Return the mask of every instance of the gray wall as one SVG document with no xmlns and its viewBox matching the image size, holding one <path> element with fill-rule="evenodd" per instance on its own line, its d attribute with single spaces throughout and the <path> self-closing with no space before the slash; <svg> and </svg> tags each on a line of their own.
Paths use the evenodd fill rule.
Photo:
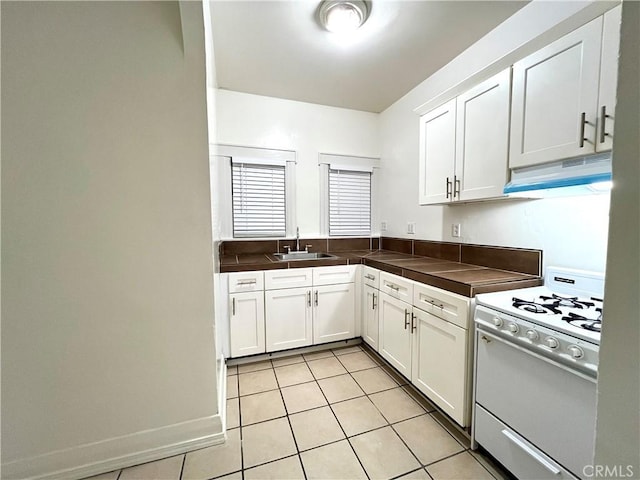
<svg viewBox="0 0 640 480">
<path fill-rule="evenodd" d="M 189 441 L 190 437 L 219 434 L 213 323 L 211 228 L 202 6 L 198 1 L 181 5 L 176 2 L 2 2 L 2 471 L 9 476 L 29 464 L 34 469 L 65 468 L 77 461 L 97 461 L 122 453 L 119 444 L 135 451 L 128 442 L 140 441 L 139 449 Z M 67 453 L 41 457 L 64 448 Z"/>
</svg>

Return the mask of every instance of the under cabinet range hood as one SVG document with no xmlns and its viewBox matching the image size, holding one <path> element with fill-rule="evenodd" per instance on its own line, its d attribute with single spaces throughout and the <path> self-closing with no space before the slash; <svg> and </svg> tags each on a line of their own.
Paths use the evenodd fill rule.
<svg viewBox="0 0 640 480">
<path fill-rule="evenodd" d="M 562 196 L 579 195 L 608 192 L 611 188 L 612 171 L 611 164 L 611 152 L 571 159 L 539 165 L 513 169 L 511 173 L 511 180 L 504 188 L 504 194 L 510 196 L 535 197 Z"/>
</svg>

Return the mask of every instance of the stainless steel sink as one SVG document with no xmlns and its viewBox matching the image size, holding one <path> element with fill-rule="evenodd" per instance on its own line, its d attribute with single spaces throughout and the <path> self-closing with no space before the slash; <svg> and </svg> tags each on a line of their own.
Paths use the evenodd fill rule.
<svg viewBox="0 0 640 480">
<path fill-rule="evenodd" d="M 334 258 L 336 257 L 327 253 L 310 252 L 306 252 L 302 251 L 303 252 L 278 253 L 274 253 L 274 256 L 280 261 L 308 260 L 314 260 L 323 259 Z"/>
</svg>

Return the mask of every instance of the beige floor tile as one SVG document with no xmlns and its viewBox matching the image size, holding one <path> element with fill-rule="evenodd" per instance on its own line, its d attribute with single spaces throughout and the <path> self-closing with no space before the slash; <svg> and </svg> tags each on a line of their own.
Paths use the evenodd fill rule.
<svg viewBox="0 0 640 480">
<path fill-rule="evenodd" d="M 302 355 L 295 355 L 293 356 L 284 357 L 280 358 L 272 359 L 272 363 L 274 367 L 278 367 L 292 364 L 301 363 L 305 361 Z"/>
<path fill-rule="evenodd" d="M 339 356 L 339 360 L 343 365 L 349 372 L 353 372 L 370 368 L 374 368 L 378 366 L 367 354 L 361 351 L 362 352 L 352 353 L 348 354 Z"/>
<path fill-rule="evenodd" d="M 323 394 L 316 382 L 308 382 L 310 383 L 301 384 L 283 388 L 281 390 L 283 396 L 287 411 L 290 414 L 326 405 L 327 403 Z"/>
<path fill-rule="evenodd" d="M 306 361 L 310 361 L 318 359 L 330 357 L 334 357 L 333 351 L 329 350 L 322 350 L 324 351 L 320 351 L 309 353 L 303 354 L 303 356 Z"/>
<path fill-rule="evenodd" d="M 239 413 L 239 398 L 234 398 L 227 400 L 226 411 L 226 428 L 229 430 L 240 426 Z"/>
<path fill-rule="evenodd" d="M 329 407 L 323 407 L 291 415 L 289 418 L 299 450 L 302 451 L 339 440 L 344 438 L 344 434 L 333 413 Z"/>
<path fill-rule="evenodd" d="M 371 400 L 389 422 L 393 423 L 423 414 L 425 413 L 424 409 L 420 406 L 401 388 L 397 388 L 369 395 Z"/>
<path fill-rule="evenodd" d="M 280 388 L 301 383 L 309 382 L 314 380 L 314 378 L 306 364 L 307 363 L 296 363 L 298 364 L 289 365 L 276 368 L 275 371 Z"/>
<path fill-rule="evenodd" d="M 386 421 L 367 397 L 358 398 L 334 404 L 331 407 L 348 437 L 360 433 L 387 425 Z"/>
<path fill-rule="evenodd" d="M 424 468 L 422 468 L 416 471 L 412 472 L 397 478 L 399 479 L 396 480 L 431 480 L 431 478 L 428 474 Z"/>
<path fill-rule="evenodd" d="M 393 427 L 399 435 L 405 442 L 420 461 L 422 464 L 429 464 L 456 453 L 465 449 L 441 426 L 429 415 L 424 415 L 419 417 L 413 418 L 393 425 Z"/>
<path fill-rule="evenodd" d="M 334 479 L 338 480 L 349 479 L 367 479 L 366 475 L 352 449 L 348 442 L 345 440 L 301 453 L 300 455 L 308 480 L 321 479 Z"/>
<path fill-rule="evenodd" d="M 120 470 L 114 470 L 116 471 L 109 472 L 102 474 L 90 477 L 88 477 L 82 480 L 117 480 L 119 473 L 120 475 Z"/>
<path fill-rule="evenodd" d="M 122 470 L 119 478 L 123 480 L 179 480 L 184 458 L 184 454 L 178 456 L 172 457 L 127 468 Z"/>
<path fill-rule="evenodd" d="M 372 368 L 369 369 L 358 371 L 352 373 L 353 377 L 366 394 L 370 394 L 397 387 L 397 383 L 388 375 L 386 374 L 382 368 Z"/>
<path fill-rule="evenodd" d="M 430 476 L 437 480 L 493 480 L 494 477 L 477 462 L 468 452 L 464 452 L 426 467 Z"/>
<path fill-rule="evenodd" d="M 227 399 L 238 397 L 238 375 L 234 375 L 232 376 L 227 377 Z"/>
<path fill-rule="evenodd" d="M 386 427 L 351 438 L 350 440 L 357 455 L 369 476 L 371 479 L 390 478 L 407 473 L 421 467 L 421 466 L 394 431 L 390 427 Z"/>
<path fill-rule="evenodd" d="M 238 371 L 237 370 L 237 366 L 227 366 L 227 376 L 236 375 L 237 375 Z"/>
<path fill-rule="evenodd" d="M 263 421 L 285 416 L 286 413 L 279 389 L 256 394 L 240 397 L 241 421 L 243 426 Z"/>
<path fill-rule="evenodd" d="M 268 369 L 249 373 L 239 374 L 239 393 L 241 396 L 277 389 L 278 387 L 273 369 Z"/>
<path fill-rule="evenodd" d="M 224 444 L 218 445 L 187 453 L 184 468 L 182 480 L 202 480 L 229 474 L 241 470 L 242 466 L 241 461 L 241 450 L 240 429 L 237 428 L 232 430 L 227 430 L 227 440 Z"/>
<path fill-rule="evenodd" d="M 304 480 L 304 476 L 299 455 L 286 458 L 257 467 L 245 470 L 244 475 L 244 480 Z"/>
<path fill-rule="evenodd" d="M 243 453 L 244 467 L 248 468 L 292 455 L 297 453 L 292 433 L 287 418 L 281 418 L 244 427 L 242 433 Z"/>
<path fill-rule="evenodd" d="M 346 374 L 347 372 L 335 356 L 332 357 L 309 361 L 308 364 L 315 378 L 317 379 Z"/>
<path fill-rule="evenodd" d="M 405 392 L 419 404 L 428 412 L 432 412 L 436 410 L 432 403 L 421 394 L 411 385 L 404 385 L 402 387 Z"/>
<path fill-rule="evenodd" d="M 351 347 L 346 347 L 335 349 L 332 350 L 335 355 L 338 356 L 353 353 L 362 352 L 362 348 L 359 346 L 349 346 Z"/>
<path fill-rule="evenodd" d="M 349 374 L 317 380 L 329 403 L 333 403 L 365 395 L 362 390 Z"/>
<path fill-rule="evenodd" d="M 272 368 L 271 360 L 265 360 L 261 361 L 240 365 L 238 365 L 238 373 L 247 373 Z"/>
</svg>

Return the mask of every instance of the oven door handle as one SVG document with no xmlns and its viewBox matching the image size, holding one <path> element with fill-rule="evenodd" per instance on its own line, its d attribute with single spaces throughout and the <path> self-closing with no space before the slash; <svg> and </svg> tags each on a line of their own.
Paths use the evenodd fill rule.
<svg viewBox="0 0 640 480">
<path fill-rule="evenodd" d="M 554 475 L 557 475 L 561 473 L 561 469 L 556 466 L 555 464 L 528 445 L 525 441 L 515 434 L 507 429 L 503 429 L 502 434 L 507 437 L 510 441 Z"/>
</svg>

